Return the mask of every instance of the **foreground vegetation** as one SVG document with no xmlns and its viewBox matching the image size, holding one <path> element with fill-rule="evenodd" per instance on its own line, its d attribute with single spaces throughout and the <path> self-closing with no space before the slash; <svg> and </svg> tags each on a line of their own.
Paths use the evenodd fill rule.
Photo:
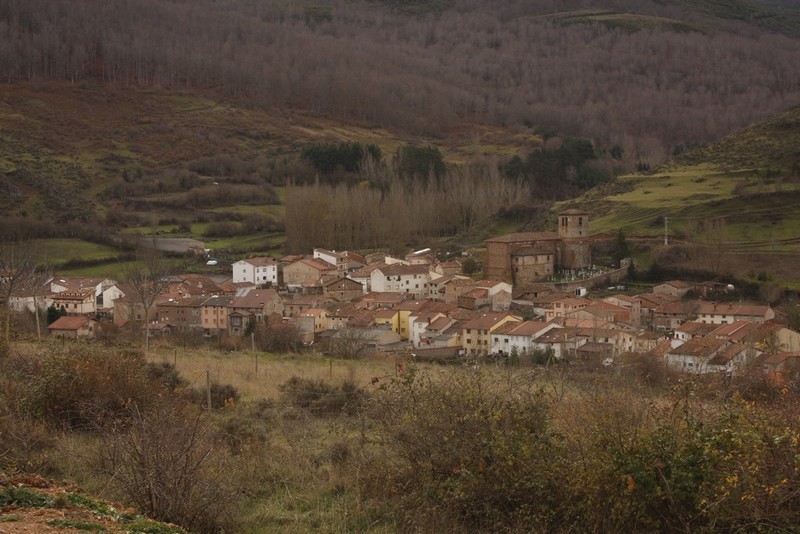
<svg viewBox="0 0 800 534">
<path fill-rule="evenodd" d="M 15 344 L 0 361 L 0 469 L 74 478 L 87 490 L 136 506 L 140 511 L 198 532 L 231 531 L 516 531 L 791 530 L 800 518 L 800 415 L 800 397 L 792 384 L 779 392 L 756 378 L 737 381 L 673 379 L 656 362 L 634 357 L 613 371 L 596 371 L 575 366 L 538 367 L 523 361 L 516 366 L 440 367 L 380 360 L 328 360 L 310 355 L 226 355 L 163 348 L 146 358 L 136 349 L 84 343 Z M 238 366 L 238 371 L 209 373 L 230 382 L 212 385 L 210 412 L 201 367 Z"/>
</svg>

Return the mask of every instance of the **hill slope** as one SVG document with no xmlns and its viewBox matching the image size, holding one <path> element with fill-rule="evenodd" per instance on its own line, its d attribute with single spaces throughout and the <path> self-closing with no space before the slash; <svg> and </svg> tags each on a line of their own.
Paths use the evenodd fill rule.
<svg viewBox="0 0 800 534">
<path fill-rule="evenodd" d="M 4 232 L 18 231 L 42 237 L 83 236 L 110 245 L 108 232 L 163 234 L 204 239 L 209 248 L 232 248 L 266 251 L 282 241 L 284 186 L 288 180 L 314 182 L 315 170 L 296 161 L 301 148 L 310 143 L 362 142 L 378 145 L 387 159 L 404 143 L 435 144 L 449 161 L 463 161 L 475 157 L 515 154 L 539 145 L 542 140 L 531 132 L 479 125 L 452 131 L 437 139 L 416 136 L 357 121 L 344 123 L 311 113 L 252 106 L 209 92 L 169 91 L 89 83 L 72 84 L 53 81 L 34 85 L 0 85 L 0 205 Z M 47 244 L 61 260 L 89 259 L 85 247 L 59 241 Z M 91 249 L 91 260 L 114 259 L 113 253 Z M 233 231 L 214 232 L 211 225 L 233 225 Z M 75 254 L 63 257 L 61 250 L 70 249 Z"/>
<path fill-rule="evenodd" d="M 210 89 L 254 106 L 311 111 L 344 122 L 359 121 L 413 134 L 445 136 L 448 131 L 477 123 L 517 127 L 527 124 L 547 130 L 593 139 L 605 149 L 620 145 L 629 164 L 640 160 L 658 164 L 676 145 L 709 142 L 789 105 L 800 97 L 799 11 L 752 0 L 623 0 L 594 2 L 589 12 L 581 0 L 530 2 L 507 0 L 489 3 L 466 0 L 342 2 L 274 2 L 197 0 L 192 2 L 31 0 L 7 3 L 0 11 L 7 47 L 0 47 L 0 73 L 5 81 L 100 81 L 127 86 L 201 92 Z"/>
<path fill-rule="evenodd" d="M 589 192 L 567 205 L 583 207 L 593 213 L 592 232 L 614 232 L 620 229 L 629 234 L 640 236 L 658 236 L 664 233 L 664 217 L 669 218 L 669 233 L 674 237 L 707 243 L 711 242 L 724 243 L 729 250 L 800 253 L 800 171 L 800 105 L 752 125 L 715 143 L 678 157 L 654 173 L 622 176 L 610 183 Z"/>
</svg>

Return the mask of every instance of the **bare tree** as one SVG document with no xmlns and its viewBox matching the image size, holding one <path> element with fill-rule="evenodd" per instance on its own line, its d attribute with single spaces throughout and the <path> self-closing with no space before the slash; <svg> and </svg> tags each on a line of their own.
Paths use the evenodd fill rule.
<svg viewBox="0 0 800 534">
<path fill-rule="evenodd" d="M 330 341 L 330 351 L 333 356 L 345 359 L 358 359 L 363 357 L 367 352 L 369 348 L 368 342 L 370 338 L 367 330 L 360 328 L 345 327 L 338 330 L 336 334 Z"/>
<path fill-rule="evenodd" d="M 228 464 L 229 456 L 220 443 L 208 418 L 201 412 L 175 402 L 165 402 L 144 413 L 134 404 L 131 408 L 127 426 L 113 429 L 103 435 L 104 446 L 100 454 L 98 465 L 100 471 L 109 477 L 129 501 L 155 518 L 180 524 L 188 529 L 200 532 L 217 532 L 229 530 L 232 519 L 232 502 L 239 489 Z"/>
<path fill-rule="evenodd" d="M 44 294 L 46 285 L 52 277 L 52 269 L 49 264 L 45 263 L 38 271 L 36 276 L 33 279 L 30 286 L 30 291 L 33 303 L 34 316 L 36 324 L 37 340 L 41 341 L 42 334 L 41 329 L 40 307 L 37 299 Z"/>
<path fill-rule="evenodd" d="M 193 2 L 29 0 L 1 3 L 0 72 L 6 82 L 43 77 L 74 82 L 94 78 L 119 84 L 176 88 L 217 86 L 231 97 L 251 96 L 259 103 L 282 107 L 297 106 L 347 119 L 378 123 L 414 133 L 440 133 L 462 122 L 515 125 L 523 119 L 552 130 L 591 137 L 604 146 L 622 144 L 627 162 L 659 162 L 673 149 L 714 139 L 793 104 L 800 93 L 796 37 L 772 31 L 762 23 L 773 17 L 757 17 L 739 27 L 710 32 L 692 30 L 701 11 L 689 8 L 677 12 L 659 2 L 617 1 L 615 9 L 676 20 L 687 31 L 672 31 L 668 26 L 629 31 L 599 23 L 561 25 L 545 13 L 575 9 L 581 2 L 566 2 L 557 9 L 548 2 L 478 2 L 443 11 L 438 17 L 412 17 L 374 5 L 330 2 L 329 20 L 310 23 L 296 3 L 197 0 Z"/>
<path fill-rule="evenodd" d="M 34 282 L 39 253 L 34 241 L 27 239 L 17 240 L 0 240 L 0 304 L 2 308 L 3 323 L 2 328 L 2 343 L 6 344 L 10 340 L 11 312 L 11 298 L 20 290 Z"/>
<path fill-rule="evenodd" d="M 128 266 L 124 273 L 124 279 L 129 285 L 133 293 L 131 297 L 135 305 L 142 305 L 145 323 L 145 351 L 149 350 L 150 326 L 150 316 L 151 310 L 158 296 L 166 290 L 169 282 L 168 278 L 175 270 L 174 263 L 155 250 L 143 249 L 137 253 L 135 262 Z"/>
<path fill-rule="evenodd" d="M 723 265 L 723 258 L 726 250 L 728 239 L 728 232 L 725 218 L 714 218 L 705 220 L 703 226 L 703 239 L 706 249 L 709 267 L 712 272 L 719 273 Z"/>
</svg>

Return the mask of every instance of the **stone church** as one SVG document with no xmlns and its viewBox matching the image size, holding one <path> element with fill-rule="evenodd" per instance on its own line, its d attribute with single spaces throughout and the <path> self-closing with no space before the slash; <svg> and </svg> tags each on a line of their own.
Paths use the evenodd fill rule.
<svg viewBox="0 0 800 534">
<path fill-rule="evenodd" d="M 532 232 L 507 234 L 486 241 L 486 256 L 484 266 L 484 276 L 488 279 L 510 282 L 515 285 L 526 285 L 552 275 L 558 270 L 588 268 L 591 264 L 591 252 L 588 234 L 589 218 L 587 211 L 573 209 L 558 213 L 558 232 Z"/>
</svg>

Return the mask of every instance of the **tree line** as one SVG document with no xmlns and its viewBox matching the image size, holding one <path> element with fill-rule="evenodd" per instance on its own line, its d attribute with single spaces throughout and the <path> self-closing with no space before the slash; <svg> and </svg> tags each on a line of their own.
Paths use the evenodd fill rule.
<svg viewBox="0 0 800 534">
<path fill-rule="evenodd" d="M 319 180 L 306 184 L 291 184 L 287 185 L 285 223 L 287 238 L 286 251 L 305 251 L 324 242 L 329 247 L 339 249 L 389 248 L 396 251 L 404 250 L 407 244 L 416 243 L 428 238 L 472 231 L 503 207 L 529 204 L 532 192 L 527 183 L 506 178 L 496 164 L 490 163 L 446 167 L 438 179 L 403 180 L 394 161 L 377 161 L 367 158 L 355 186 L 347 182 L 325 183 Z"/>
<path fill-rule="evenodd" d="M 621 146 L 628 163 L 661 161 L 679 145 L 708 142 L 797 102 L 800 92 L 798 38 L 738 21 L 714 24 L 697 14 L 664 2 L 617 1 L 608 8 L 686 21 L 695 31 L 677 32 L 652 26 L 635 31 L 607 24 L 561 24 L 552 13 L 582 7 L 580 0 L 531 2 L 508 0 L 491 6 L 472 0 L 439 3 L 435 15 L 413 16 L 372 3 L 322 2 L 313 9 L 294 4 L 249 0 L 180 2 L 95 0 L 77 3 L 66 0 L 1 0 L 0 5 L 0 77 L 8 82 L 60 79 L 78 83 L 95 80 L 129 86 L 218 91 L 266 106 L 300 108 L 345 120 L 356 120 L 419 133 L 440 135 L 468 121 L 524 128 L 527 123 L 593 139 L 601 147 Z"/>
</svg>

